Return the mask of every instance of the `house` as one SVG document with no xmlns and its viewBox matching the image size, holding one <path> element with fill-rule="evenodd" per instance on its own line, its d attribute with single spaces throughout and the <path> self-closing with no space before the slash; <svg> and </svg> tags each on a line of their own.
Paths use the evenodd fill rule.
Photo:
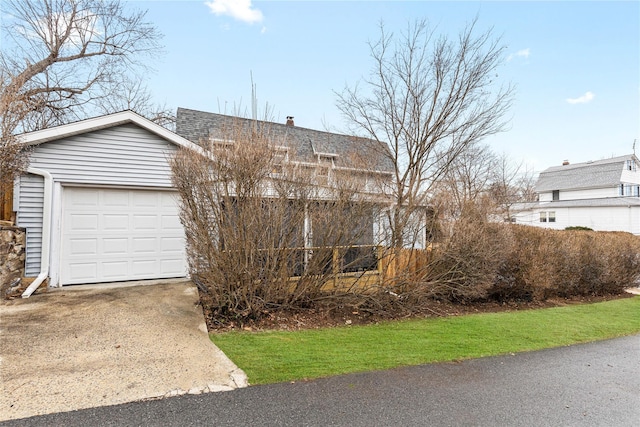
<svg viewBox="0 0 640 427">
<path fill-rule="evenodd" d="M 572 226 L 586 227 L 599 231 L 624 231 L 640 235 L 640 174 L 638 158 L 633 154 L 595 161 L 571 164 L 567 160 L 560 166 L 551 167 L 541 172 L 536 184 L 536 191 L 539 197 L 539 202 L 520 205 L 514 209 L 515 222 L 554 229 L 562 229 Z"/>
<path fill-rule="evenodd" d="M 36 279 L 24 294 L 28 296 L 46 279 L 50 287 L 78 284 L 185 277 L 187 273 L 183 227 L 180 222 L 178 194 L 172 186 L 170 158 L 182 147 L 200 151 L 201 141 L 219 138 L 223 123 L 236 119 L 247 125 L 264 125 L 264 123 L 186 109 L 178 109 L 176 134 L 130 111 L 121 112 L 20 135 L 21 141 L 31 150 L 29 170 L 16 181 L 12 203 L 17 225 L 27 230 L 25 276 Z M 383 151 L 372 150 L 365 169 L 354 160 L 366 149 L 362 139 L 296 127 L 290 118 L 288 124 L 269 124 L 273 136 L 286 154 L 290 151 L 303 166 L 317 169 L 319 177 L 328 183 L 337 171 L 350 171 L 367 179 L 371 173 L 390 179 L 390 165 Z"/>
<path fill-rule="evenodd" d="M 343 217 L 348 219 L 351 229 L 346 231 L 339 246 L 350 246 L 345 254 L 337 255 L 340 259 L 331 263 L 342 265 L 336 269 L 341 273 L 375 269 L 377 253 L 374 247 L 386 241 L 385 212 L 392 204 L 391 199 L 384 196 L 393 182 L 394 170 L 386 144 L 368 139 L 296 126 L 292 117 L 287 117 L 286 123 L 277 123 L 180 108 L 177 112 L 176 132 L 192 142 L 208 148 L 212 151 L 229 149 L 234 144 L 227 142 L 253 135 L 264 136 L 275 149 L 281 153 L 282 164 L 287 170 L 295 169 L 313 183 L 313 191 L 305 197 L 304 218 L 299 213 L 291 215 L 296 219 L 288 219 L 286 229 L 295 231 L 285 239 L 297 242 L 286 245 L 296 250 L 289 260 L 293 265 L 290 269 L 296 277 L 302 272 L 310 272 L 308 261 L 312 256 L 318 258 L 323 248 L 336 246 L 336 231 L 335 222 L 327 222 L 330 215 L 322 212 L 326 202 L 332 199 L 332 190 L 345 185 L 355 184 L 360 200 L 350 205 Z M 275 181 L 288 178 L 280 172 L 280 167 L 275 169 L 269 178 Z M 271 195 L 269 182 L 265 182 L 264 196 L 266 201 Z M 276 245 L 282 245 L 282 238 L 264 238 Z M 282 233 L 280 224 L 274 224 L 274 234 Z M 264 230 L 268 234 L 269 226 Z"/>
</svg>

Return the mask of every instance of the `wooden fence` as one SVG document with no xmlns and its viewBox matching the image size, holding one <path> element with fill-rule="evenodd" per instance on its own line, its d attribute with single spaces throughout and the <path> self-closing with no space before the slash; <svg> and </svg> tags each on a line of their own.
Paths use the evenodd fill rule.
<svg viewBox="0 0 640 427">
<path fill-rule="evenodd" d="M 379 256 L 379 270 L 381 282 L 388 282 L 394 280 L 408 280 L 413 281 L 418 280 L 426 274 L 428 265 L 431 259 L 431 246 L 426 249 L 412 249 L 388 248 Z"/>
<path fill-rule="evenodd" d="M 0 192 L 0 221 L 4 221 L 13 222 L 14 218 L 12 200 L 13 202 L 13 189 L 11 185 L 6 187 L 4 192 Z"/>
<path fill-rule="evenodd" d="M 378 246 L 360 245 L 361 246 L 327 248 L 297 249 L 299 251 L 311 251 L 317 254 L 327 250 L 332 251 L 332 256 L 323 255 L 330 260 L 323 273 L 327 275 L 327 289 L 336 287 L 345 288 L 351 288 L 354 284 L 358 288 L 367 288 L 376 287 L 383 284 L 421 280 L 428 270 L 428 265 L 431 259 L 432 248 L 422 249 L 402 249 L 386 248 Z M 290 278 L 295 281 L 302 272 L 302 267 Z"/>
</svg>

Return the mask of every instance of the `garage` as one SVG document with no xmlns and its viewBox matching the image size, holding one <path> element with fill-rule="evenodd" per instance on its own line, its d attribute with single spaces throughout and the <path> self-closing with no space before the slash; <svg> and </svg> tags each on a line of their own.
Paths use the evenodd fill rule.
<svg viewBox="0 0 640 427">
<path fill-rule="evenodd" d="M 14 186 L 14 205 L 16 213 L 16 224 L 26 230 L 25 260 L 25 278 L 34 278 L 22 297 L 27 297 L 46 282 L 49 287 L 84 284 L 188 277 L 184 231 L 179 219 L 178 194 L 172 184 L 171 160 L 178 150 L 200 151 L 199 146 L 131 111 L 123 111 L 20 135 L 22 143 L 30 149 L 30 165 Z"/>
<path fill-rule="evenodd" d="M 184 233 L 179 218 L 177 193 L 170 191 L 74 187 L 65 187 L 63 191 L 63 207 L 60 274 L 61 285 L 180 277 L 185 277 L 186 271 Z"/>
</svg>

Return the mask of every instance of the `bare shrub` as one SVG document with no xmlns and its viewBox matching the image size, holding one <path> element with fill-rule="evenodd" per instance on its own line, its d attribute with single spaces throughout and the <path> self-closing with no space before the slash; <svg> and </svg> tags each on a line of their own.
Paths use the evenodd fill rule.
<svg viewBox="0 0 640 427">
<path fill-rule="evenodd" d="M 640 238 L 627 233 L 613 233 L 574 231 L 567 231 L 563 233 L 573 235 L 566 241 L 572 246 L 569 251 L 577 252 L 572 259 L 567 260 L 578 266 L 576 275 L 574 272 L 574 280 L 562 280 L 561 284 L 569 284 L 564 286 L 558 285 L 558 292 L 559 296 L 574 295 L 595 295 L 618 294 L 634 284 L 640 276 Z M 570 271 L 577 268 L 566 265 L 563 271 Z"/>
<path fill-rule="evenodd" d="M 503 275 L 511 280 L 496 283 L 489 292 L 492 298 L 503 300 L 515 297 L 542 300 L 554 297 L 618 294 L 634 284 L 640 277 L 640 238 L 627 233 L 615 233 L 584 231 L 561 231 L 515 225 L 511 227 L 515 242 L 514 249 L 506 261 Z"/>
<path fill-rule="evenodd" d="M 509 227 L 504 224 L 488 221 L 488 212 L 482 203 L 467 202 L 463 208 L 459 218 L 451 225 L 449 234 L 434 249 L 431 263 L 428 265 L 427 282 L 427 289 L 430 296 L 456 301 L 468 301 L 486 299 L 488 290 L 496 283 L 501 268 L 513 246 Z"/>
<path fill-rule="evenodd" d="M 239 122 L 229 124 L 222 140 L 202 141 L 203 153 L 184 150 L 176 155 L 172 163 L 174 183 L 182 198 L 181 218 L 187 235 L 187 251 L 192 277 L 208 294 L 215 314 L 221 318 L 256 319 L 273 310 L 304 308 L 316 301 L 334 298 L 351 293 L 358 276 L 344 285 L 338 279 L 338 275 L 365 269 L 378 261 L 372 249 L 374 207 L 361 196 L 359 180 L 345 175 L 319 185 L 315 167 L 295 161 L 287 148 L 274 144 L 267 126 L 246 127 Z"/>
<path fill-rule="evenodd" d="M 511 228 L 515 242 L 513 250 L 506 260 L 502 276 L 507 280 L 498 281 L 490 292 L 491 297 L 501 300 L 508 300 L 514 296 L 519 299 L 534 299 L 539 300 L 547 298 L 548 290 L 554 286 L 555 278 L 552 270 L 549 266 L 549 260 L 562 255 L 561 249 L 555 246 L 553 242 L 545 238 L 548 230 L 525 226 L 513 225 Z"/>
</svg>

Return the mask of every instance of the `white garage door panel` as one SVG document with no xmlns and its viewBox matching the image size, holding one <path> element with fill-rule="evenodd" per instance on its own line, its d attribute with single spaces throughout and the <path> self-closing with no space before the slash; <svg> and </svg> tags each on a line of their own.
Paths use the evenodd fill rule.
<svg viewBox="0 0 640 427">
<path fill-rule="evenodd" d="M 64 189 L 61 266 L 60 280 L 63 285 L 128 280 L 182 277 L 186 275 L 186 266 L 184 232 L 179 219 L 176 194 L 172 192 L 144 190 L 102 189 L 76 188 L 69 187 Z"/>
<path fill-rule="evenodd" d="M 98 225 L 99 215 L 81 214 L 71 214 L 69 218 L 72 222 L 74 226 L 74 231 L 97 231 Z"/>
</svg>

